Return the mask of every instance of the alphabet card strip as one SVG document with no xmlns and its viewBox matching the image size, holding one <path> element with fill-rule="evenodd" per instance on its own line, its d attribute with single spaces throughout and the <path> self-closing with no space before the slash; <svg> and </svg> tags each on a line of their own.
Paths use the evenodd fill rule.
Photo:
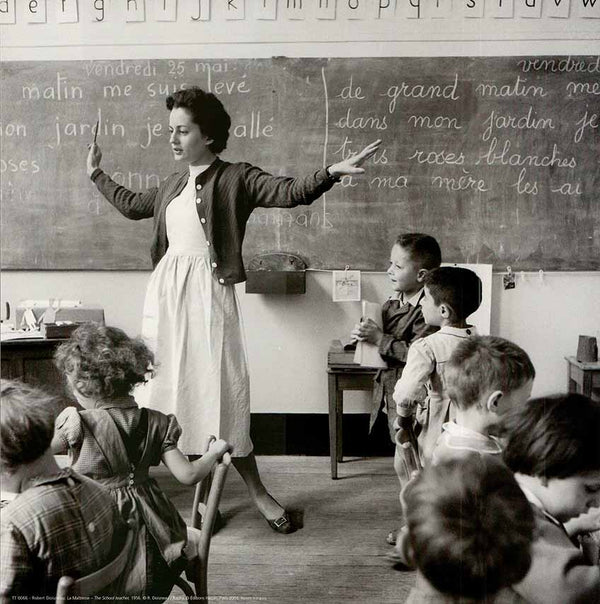
<svg viewBox="0 0 600 604">
<path fill-rule="evenodd" d="M 517 16 L 524 18 L 532 18 L 539 19 L 541 16 L 541 12 L 542 0 L 517 0 Z"/>
<path fill-rule="evenodd" d="M 153 4 L 154 12 L 154 20 L 159 21 L 164 21 L 166 22 L 171 21 L 176 21 L 177 17 L 177 0 L 155 0 Z"/>
<path fill-rule="evenodd" d="M 487 10 L 489 15 L 494 18 L 513 18 L 514 14 L 514 0 L 494 0 L 491 4 L 487 6 Z"/>
<path fill-rule="evenodd" d="M 317 19 L 326 20 L 331 20 L 336 18 L 336 0 L 318 0 L 316 4 L 315 11 L 315 15 Z"/>
<path fill-rule="evenodd" d="M 568 18 L 570 14 L 570 0 L 549 0 L 544 5 L 546 16 L 553 18 Z"/>
<path fill-rule="evenodd" d="M 111 22 L 111 16 L 114 17 L 110 0 L 94 0 L 88 4 L 82 4 L 82 10 L 84 13 L 83 19 L 88 19 L 95 23 L 107 22 Z"/>
<path fill-rule="evenodd" d="M 281 0 L 282 15 L 286 18 L 292 20 L 304 20 L 306 17 L 306 4 L 308 0 Z"/>
<path fill-rule="evenodd" d="M 482 18 L 484 13 L 484 0 L 461 0 L 462 4 L 462 13 L 464 17 L 469 18 Z"/>
<path fill-rule="evenodd" d="M 402 17 L 408 19 L 419 19 L 423 18 L 423 11 L 422 0 L 401 0 L 399 6 L 399 12 Z"/>
<path fill-rule="evenodd" d="M 596 0 L 580 0 L 574 5 L 578 8 L 574 12 L 576 16 L 583 18 L 592 18 L 596 19 L 600 18 L 600 3 Z"/>
<path fill-rule="evenodd" d="M 425 6 L 426 10 L 426 16 L 433 19 L 444 19 L 452 17 L 452 0 L 432 0 Z"/>
<path fill-rule="evenodd" d="M 0 0 L 0 24 L 12 24 L 16 23 L 15 0 Z"/>
<path fill-rule="evenodd" d="M 145 22 L 145 0 L 126 0 L 126 22 Z"/>
<path fill-rule="evenodd" d="M 342 0 L 339 9 L 339 13 L 341 18 L 356 20 L 363 20 L 368 18 L 368 5 L 367 0 Z"/>
<path fill-rule="evenodd" d="M 79 19 L 78 8 L 78 0 L 55 0 L 56 6 L 56 18 L 58 23 L 77 23 Z"/>
<path fill-rule="evenodd" d="M 181 9 L 185 20 L 198 21 L 206 21 L 210 20 L 211 13 L 210 8 L 210 0 L 179 0 L 183 2 Z"/>
<path fill-rule="evenodd" d="M 396 0 L 381 0 L 378 4 L 376 18 L 379 19 L 392 19 L 394 16 L 396 8 Z"/>
<path fill-rule="evenodd" d="M 245 20 L 245 0 L 226 0 L 225 5 L 224 16 L 226 20 Z"/>
<path fill-rule="evenodd" d="M 275 20 L 277 17 L 277 0 L 260 0 L 255 7 L 255 15 L 257 19 L 262 20 Z"/>
<path fill-rule="evenodd" d="M 46 17 L 47 11 L 46 0 L 29 0 L 26 4 L 26 19 L 28 23 L 46 23 Z"/>
</svg>

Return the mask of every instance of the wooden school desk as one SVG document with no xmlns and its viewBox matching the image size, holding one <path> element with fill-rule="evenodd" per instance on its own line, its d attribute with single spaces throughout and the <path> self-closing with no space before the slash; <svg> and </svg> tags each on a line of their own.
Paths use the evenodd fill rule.
<svg viewBox="0 0 600 604">
<path fill-rule="evenodd" d="M 568 388 L 569 392 L 577 392 L 592 398 L 592 390 L 600 388 L 600 362 L 583 362 L 577 361 L 576 357 L 572 356 L 565 357 L 567 362 L 568 382 Z"/>
<path fill-rule="evenodd" d="M 337 464 L 342 461 L 342 431 L 343 409 L 343 391 L 350 390 L 372 391 L 373 385 L 373 378 L 378 370 L 371 368 L 363 367 L 352 362 L 341 362 L 329 352 L 327 365 L 328 381 L 329 423 L 329 434 L 331 473 L 332 479 L 337 479 Z M 351 355 L 347 356 L 351 360 Z"/>
</svg>

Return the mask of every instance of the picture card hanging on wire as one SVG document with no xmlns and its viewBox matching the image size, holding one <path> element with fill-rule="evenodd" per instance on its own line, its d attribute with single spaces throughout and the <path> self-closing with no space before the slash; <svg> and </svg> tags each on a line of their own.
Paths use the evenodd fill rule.
<svg viewBox="0 0 600 604">
<path fill-rule="evenodd" d="M 359 270 L 349 270 L 349 266 L 346 264 L 345 271 L 332 271 L 332 297 L 334 302 L 349 301 L 361 301 L 361 274 Z"/>
</svg>

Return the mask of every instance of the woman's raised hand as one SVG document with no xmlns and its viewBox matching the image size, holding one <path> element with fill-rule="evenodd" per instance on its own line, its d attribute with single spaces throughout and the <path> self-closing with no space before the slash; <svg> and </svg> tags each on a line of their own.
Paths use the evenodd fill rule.
<svg viewBox="0 0 600 604">
<path fill-rule="evenodd" d="M 102 153 L 99 147 L 96 143 L 92 143 L 88 148 L 89 148 L 87 159 L 87 173 L 90 177 L 94 170 L 99 167 L 102 156 Z"/>
<path fill-rule="evenodd" d="M 331 176 L 338 177 L 346 175 L 361 174 L 365 172 L 364 168 L 361 167 L 366 160 L 373 156 L 380 146 L 382 141 L 379 139 L 368 145 L 359 152 L 338 163 L 329 166 L 328 171 Z"/>
</svg>

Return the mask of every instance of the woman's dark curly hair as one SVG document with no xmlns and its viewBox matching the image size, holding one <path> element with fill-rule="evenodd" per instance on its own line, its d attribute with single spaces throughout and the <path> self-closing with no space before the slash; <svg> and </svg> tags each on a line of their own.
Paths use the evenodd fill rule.
<svg viewBox="0 0 600 604">
<path fill-rule="evenodd" d="M 88 398 L 105 399 L 129 395 L 135 385 L 146 382 L 148 375 L 152 375 L 154 363 L 154 356 L 141 339 L 132 339 L 123 331 L 117 328 L 88 323 L 76 329 L 68 341 L 59 346 L 55 354 L 55 363 L 60 370 L 71 378 L 75 389 Z"/>
<path fill-rule="evenodd" d="M 229 129 L 231 125 L 231 119 L 220 100 L 213 94 L 205 91 L 198 87 L 192 87 L 180 90 L 167 97 L 166 106 L 169 111 L 178 108 L 186 109 L 190 114 L 193 120 L 199 127 L 202 134 L 213 141 L 207 146 L 213 153 L 217 154 L 225 150 L 229 135 Z"/>
</svg>

